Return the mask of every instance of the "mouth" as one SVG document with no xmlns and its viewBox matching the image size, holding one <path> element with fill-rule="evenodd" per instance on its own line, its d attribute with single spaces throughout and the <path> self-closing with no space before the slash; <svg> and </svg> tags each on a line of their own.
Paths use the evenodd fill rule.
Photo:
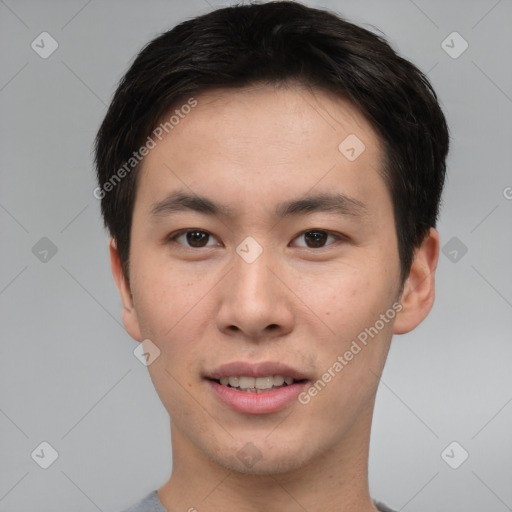
<svg viewBox="0 0 512 512">
<path fill-rule="evenodd" d="M 272 376 L 257 377 L 243 376 L 226 376 L 219 379 L 208 379 L 226 387 L 236 389 L 243 392 L 250 393 L 264 393 L 273 391 L 298 383 L 304 382 L 308 379 L 294 379 L 291 377 L 279 375 Z"/>
<path fill-rule="evenodd" d="M 309 379 L 301 372 L 281 363 L 268 362 L 256 363 L 235 362 L 223 365 L 205 376 L 215 394 L 222 404 L 228 406 L 237 412 L 245 414 L 269 414 L 280 410 L 293 402 L 306 386 Z"/>
</svg>

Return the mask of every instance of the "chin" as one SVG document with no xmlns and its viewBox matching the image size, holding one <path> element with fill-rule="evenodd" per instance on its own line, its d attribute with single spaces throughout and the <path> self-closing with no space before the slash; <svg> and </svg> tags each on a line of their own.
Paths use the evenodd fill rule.
<svg viewBox="0 0 512 512">
<path fill-rule="evenodd" d="M 298 459 L 296 450 L 293 454 L 283 454 L 281 455 L 273 453 L 270 459 L 270 454 L 262 455 L 261 459 L 254 462 L 254 464 L 249 464 L 239 460 L 237 456 L 233 457 L 229 460 L 219 461 L 226 469 L 243 474 L 259 476 L 269 476 L 279 474 L 283 474 L 295 471 L 303 467 L 306 461 Z"/>
<path fill-rule="evenodd" d="M 214 453 L 208 453 L 209 457 L 212 461 L 230 471 L 245 474 L 263 476 L 288 473 L 302 468 L 314 455 L 310 441 L 306 444 L 309 451 L 305 451 L 305 443 L 293 443 L 288 439 L 284 442 L 278 442 L 272 443 L 265 439 L 259 440 L 249 438 L 235 442 L 238 448 L 233 447 L 233 441 L 223 449 L 217 448 Z"/>
</svg>

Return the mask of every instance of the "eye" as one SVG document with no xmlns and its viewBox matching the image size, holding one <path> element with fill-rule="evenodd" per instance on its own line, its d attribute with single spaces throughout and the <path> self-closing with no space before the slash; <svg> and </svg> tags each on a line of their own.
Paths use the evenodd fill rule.
<svg viewBox="0 0 512 512">
<path fill-rule="evenodd" d="M 207 243 L 212 235 L 204 230 L 196 229 L 190 229 L 186 230 L 181 230 L 169 236 L 169 240 L 176 242 L 189 248 L 197 248 L 208 247 Z"/>
<path fill-rule="evenodd" d="M 324 247 L 327 241 L 330 237 L 335 240 L 342 240 L 345 238 L 341 235 L 336 235 L 323 230 L 313 229 L 315 230 L 309 230 L 302 233 L 297 237 L 293 240 L 300 240 L 302 237 L 305 241 L 306 245 L 297 244 L 301 247 L 314 248 L 320 248 Z"/>
</svg>

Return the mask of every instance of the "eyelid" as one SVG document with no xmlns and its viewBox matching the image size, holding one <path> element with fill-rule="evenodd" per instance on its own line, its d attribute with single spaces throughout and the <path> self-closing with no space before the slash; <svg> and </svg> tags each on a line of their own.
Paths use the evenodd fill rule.
<svg viewBox="0 0 512 512">
<path fill-rule="evenodd" d="M 195 231 L 207 234 L 210 237 L 217 239 L 213 234 L 206 230 L 201 228 L 186 228 L 179 230 L 172 233 L 166 237 L 166 240 L 176 243 L 186 249 L 190 249 L 195 250 L 208 248 L 213 246 L 208 245 L 203 247 L 198 248 L 176 242 L 176 238 L 180 237 L 188 232 L 193 232 Z"/>
<path fill-rule="evenodd" d="M 320 251 L 329 247 L 340 241 L 348 241 L 349 239 L 347 236 L 341 233 L 319 228 L 309 228 L 299 232 L 292 238 L 292 242 L 310 232 L 321 232 L 333 237 L 337 240 L 336 241 L 321 247 L 317 247 L 297 246 L 301 248 L 314 251 Z M 200 228 L 185 228 L 174 232 L 169 235 L 166 240 L 177 243 L 187 249 L 197 250 L 200 249 L 205 249 L 212 246 L 208 245 L 203 247 L 193 247 L 176 242 L 176 238 L 189 232 L 193 232 L 195 231 L 207 234 L 218 241 L 216 237 L 210 231 Z"/>
<path fill-rule="evenodd" d="M 292 240 L 292 242 L 298 238 L 309 232 L 320 232 L 325 233 L 329 236 L 333 236 L 337 240 L 334 242 L 321 247 L 315 248 L 316 247 L 298 246 L 302 249 L 305 249 L 315 251 L 320 251 L 328 248 L 333 245 L 337 242 L 342 241 L 348 241 L 349 239 L 347 236 L 341 233 L 332 231 L 326 229 L 318 228 L 308 228 L 310 229 L 303 230 L 296 235 Z"/>
</svg>

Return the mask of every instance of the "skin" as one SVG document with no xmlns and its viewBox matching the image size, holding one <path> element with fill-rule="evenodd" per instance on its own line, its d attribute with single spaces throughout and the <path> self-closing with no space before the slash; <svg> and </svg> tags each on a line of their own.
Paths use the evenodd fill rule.
<svg viewBox="0 0 512 512">
<path fill-rule="evenodd" d="M 123 320 L 129 334 L 138 342 L 149 338 L 162 352 L 148 368 L 155 387 L 171 418 L 173 469 L 171 477 L 157 492 L 168 511 L 197 509 L 201 512 L 224 510 L 257 511 L 374 511 L 367 484 L 369 436 L 377 387 L 393 335 L 412 331 L 429 313 L 434 299 L 434 275 L 439 252 L 439 235 L 433 228 L 416 252 L 409 276 L 401 287 L 399 258 L 391 198 L 380 173 L 382 153 L 377 135 L 363 116 L 346 100 L 327 93 L 293 85 L 277 88 L 268 85 L 228 91 L 216 90 L 197 96 L 198 104 L 144 159 L 138 184 L 131 235 L 129 284 L 123 275 L 114 239 L 110 243 L 112 271 L 123 302 Z M 204 379 L 204 373 L 230 361 L 282 361 L 303 372 L 315 383 L 351 345 L 359 333 L 371 326 L 398 301 L 403 308 L 306 406 L 295 400 L 274 414 L 245 415 L 223 406 Z M 319 192 L 340 192 L 365 204 L 364 216 L 316 212 L 280 219 L 274 216 L 275 204 Z M 175 190 L 185 190 L 231 207 L 237 214 L 232 218 L 186 211 L 151 218 L 152 206 Z M 337 147 L 351 133 L 365 143 L 364 153 L 350 162 Z M 249 235 L 264 249 L 255 262 L 247 263 L 235 249 Z M 184 235 L 171 242 L 169 236 L 184 228 L 209 232 L 201 247 L 191 247 Z M 249 469 L 236 455 L 250 441 L 262 457 Z M 326 238 L 324 245 L 309 247 L 305 232 L 317 229 L 342 236 Z"/>
</svg>

